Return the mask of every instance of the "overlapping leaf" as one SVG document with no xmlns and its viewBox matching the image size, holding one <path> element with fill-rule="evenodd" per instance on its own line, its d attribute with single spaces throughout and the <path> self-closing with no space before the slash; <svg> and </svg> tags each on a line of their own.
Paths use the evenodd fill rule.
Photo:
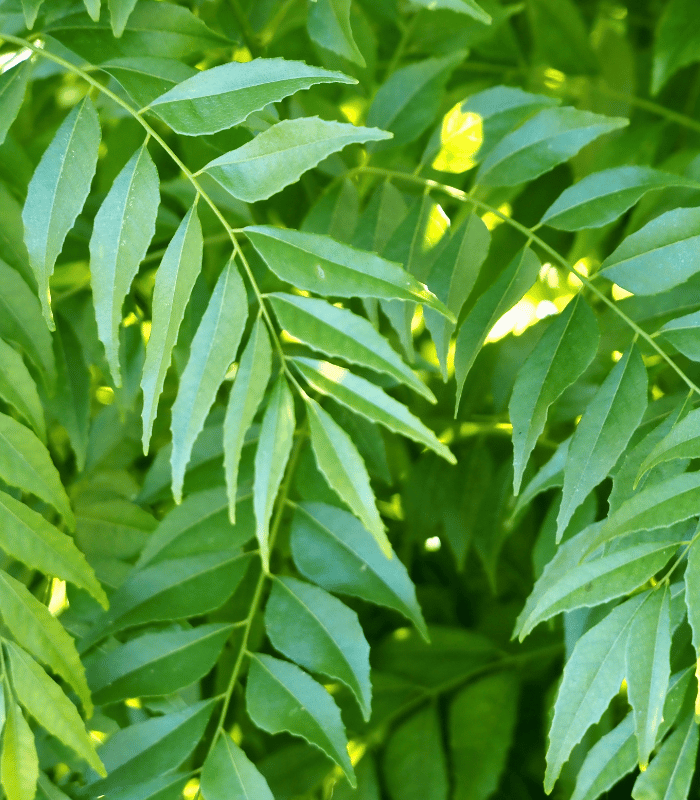
<svg viewBox="0 0 700 800">
<path fill-rule="evenodd" d="M 18 113 L 24 98 L 31 69 L 31 62 L 27 61 L 0 74 L 0 145 L 4 142 L 7 132 L 14 121 Z"/>
<path fill-rule="evenodd" d="M 353 37 L 350 19 L 351 0 L 319 0 L 311 4 L 308 11 L 307 28 L 310 38 L 321 47 L 336 53 L 345 59 L 364 67 L 365 61 Z"/>
<path fill-rule="evenodd" d="M 36 786 L 39 773 L 39 763 L 33 733 L 14 699 L 10 699 L 7 707 L 0 759 L 0 780 L 8 800 L 33 800 L 36 792 Z"/>
<path fill-rule="evenodd" d="M 46 437 L 46 427 L 43 408 L 38 394 L 36 385 L 21 356 L 9 345 L 0 338 L 0 397 L 17 411 L 32 427 L 39 438 L 45 443 Z"/>
<path fill-rule="evenodd" d="M 201 777 L 200 789 L 204 800 L 249 800 L 254 797 L 258 800 L 274 800 L 268 784 L 240 747 L 235 744 L 230 737 L 224 734 L 220 736 L 208 756 L 204 764 Z"/>
<path fill-rule="evenodd" d="M 658 334 L 662 341 L 669 342 L 680 352 L 687 357 L 695 361 L 700 361 L 700 319 L 700 312 L 693 312 L 670 320 L 659 329 Z"/>
</svg>

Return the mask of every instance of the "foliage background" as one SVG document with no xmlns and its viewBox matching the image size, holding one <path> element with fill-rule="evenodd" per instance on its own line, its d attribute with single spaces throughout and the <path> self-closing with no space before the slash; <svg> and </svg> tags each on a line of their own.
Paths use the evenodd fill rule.
<svg viewBox="0 0 700 800">
<path fill-rule="evenodd" d="M 682 800 L 697 793 L 696 651 L 700 638 L 698 343 L 700 14 L 693 0 L 527 0 L 523 3 L 465 0 L 108 0 L 0 0 L 0 672 L 1 786 L 7 800 L 233 798 L 526 800 L 543 796 Z"/>
</svg>

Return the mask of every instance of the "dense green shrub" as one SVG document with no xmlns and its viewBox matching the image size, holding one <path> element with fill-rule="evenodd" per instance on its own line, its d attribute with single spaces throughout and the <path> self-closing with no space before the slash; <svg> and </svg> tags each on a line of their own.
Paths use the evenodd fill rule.
<svg viewBox="0 0 700 800">
<path fill-rule="evenodd" d="M 516 800 L 553 796 L 683 800 L 697 791 L 697 649 L 700 645 L 700 121 L 700 13 L 695 0 L 202 0 L 0 0 L 0 784 L 7 800 L 153 799 Z"/>
</svg>

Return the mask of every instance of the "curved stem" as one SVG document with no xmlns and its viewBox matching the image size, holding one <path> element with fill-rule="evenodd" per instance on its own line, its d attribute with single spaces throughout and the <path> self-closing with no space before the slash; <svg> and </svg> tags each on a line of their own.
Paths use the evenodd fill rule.
<svg viewBox="0 0 700 800">
<path fill-rule="evenodd" d="M 645 331 L 618 307 L 618 305 L 603 292 L 586 276 L 569 263 L 563 256 L 540 237 L 535 234 L 534 230 L 503 213 L 497 208 L 475 198 L 471 194 L 442 183 L 410 174 L 383 168 L 368 166 L 361 166 L 352 171 L 379 175 L 391 179 L 402 180 L 442 192 L 459 201 L 471 204 L 475 207 L 491 213 L 521 233 L 527 239 L 535 243 L 569 272 L 577 277 L 586 288 L 612 310 L 672 368 L 689 388 L 700 396 L 700 389 L 656 342 L 652 336 Z"/>
</svg>

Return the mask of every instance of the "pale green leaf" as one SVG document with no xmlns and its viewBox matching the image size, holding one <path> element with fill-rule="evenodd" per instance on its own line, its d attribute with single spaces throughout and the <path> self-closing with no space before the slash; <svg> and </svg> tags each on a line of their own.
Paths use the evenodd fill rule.
<svg viewBox="0 0 700 800">
<path fill-rule="evenodd" d="M 616 283 L 634 294 L 651 295 L 667 290 L 683 283 L 700 270 L 700 259 L 698 247 L 700 240 L 700 208 L 677 208 L 660 215 L 627 237 L 603 263 L 598 274 Z"/>
<path fill-rule="evenodd" d="M 657 94 L 670 78 L 683 67 L 700 60 L 700 32 L 697 27 L 697 7 L 693 0 L 670 0 L 664 7 L 656 29 L 653 58 L 651 89 L 653 94 Z"/>
<path fill-rule="evenodd" d="M 568 457 L 569 448 L 571 443 L 571 436 L 559 444 L 553 455 L 540 469 L 526 486 L 520 492 L 510 518 L 515 519 L 532 501 L 535 497 L 551 488 L 562 486 L 564 481 L 564 471 Z"/>
<path fill-rule="evenodd" d="M 47 449 L 31 430 L 7 415 L 0 413 L 0 478 L 10 485 L 37 496 L 54 507 L 61 515 L 70 527 L 74 527 L 75 520 L 69 501 L 57 470 L 52 461 Z"/>
<path fill-rule="evenodd" d="M 528 614 L 523 616 L 521 639 L 538 624 L 562 612 L 584 607 L 591 607 L 628 594 L 641 586 L 668 562 L 678 548 L 680 537 L 668 533 L 658 541 L 652 540 L 636 544 L 575 564 L 557 579 L 543 573 L 546 586 Z"/>
<path fill-rule="evenodd" d="M 199 171 L 210 176 L 236 198 L 249 202 L 254 202 L 268 198 L 299 179 L 303 173 L 313 168 L 328 156 L 341 150 L 349 144 L 392 138 L 390 133 L 373 128 L 365 128 L 346 123 L 323 120 L 317 117 L 303 117 L 277 123 L 256 136 L 253 140 L 211 161 Z"/>
<path fill-rule="evenodd" d="M 641 464 L 637 477 L 637 483 L 644 474 L 658 465 L 671 460 L 694 458 L 700 456 L 700 409 L 694 409 L 679 421 L 675 423 L 669 432 L 653 448 Z"/>
<path fill-rule="evenodd" d="M 15 119 L 23 102 L 32 65 L 30 60 L 25 60 L 24 62 L 0 74 L 0 146 L 4 141 L 8 131 Z M 32 24 L 27 26 L 31 28 Z"/>
<path fill-rule="evenodd" d="M 329 693 L 319 684 L 295 665 L 259 653 L 251 656 L 251 660 L 246 689 L 246 703 L 249 716 L 258 727 L 270 733 L 286 731 L 302 738 L 318 748 L 339 765 L 352 785 L 356 785 L 354 773 L 347 750 L 347 743 L 340 713 Z"/>
<path fill-rule="evenodd" d="M 42 442 L 46 442 L 46 427 L 43 407 L 41 403 L 35 382 L 17 351 L 0 338 L 0 398 L 13 407 L 32 427 Z"/>
<path fill-rule="evenodd" d="M 115 37 L 121 37 L 124 31 L 130 16 L 136 4 L 137 0 L 108 0 L 111 20 L 111 26 Z"/>
<path fill-rule="evenodd" d="M 81 643 L 82 651 L 106 636 L 129 627 L 149 622 L 174 620 L 203 615 L 220 607 L 233 593 L 245 574 L 252 557 L 250 553 L 215 552 L 165 561 L 131 572 L 123 583 L 110 598 L 110 610 L 97 619 L 91 630 Z"/>
<path fill-rule="evenodd" d="M 692 632 L 692 641 L 698 657 L 698 663 L 700 663 L 700 538 L 696 533 L 688 551 L 688 557 L 686 569 L 684 574 L 685 592 L 685 602 L 687 609 L 687 616 Z M 700 685 L 699 685 L 695 703 L 696 715 L 700 715 Z M 696 676 L 700 682 L 700 673 L 696 673 Z"/>
<path fill-rule="evenodd" d="M 664 742 L 648 768 L 639 775 L 632 789 L 631 797 L 635 800 L 687 800 L 695 770 L 700 729 L 692 711 L 680 723 L 676 729 Z"/>
<path fill-rule="evenodd" d="M 45 0 L 22 0 L 22 8 L 24 15 L 27 28 L 31 30 L 33 27 L 40 9 L 44 1 Z"/>
<path fill-rule="evenodd" d="M 117 790 L 109 790 L 109 800 L 181 800 L 185 786 L 189 780 L 189 776 L 179 771 L 168 773 L 122 788 L 123 782 L 119 781 Z M 56 798 L 56 800 L 63 800 L 63 798 Z M 53 800 L 53 798 L 47 798 L 47 800 Z M 198 718 L 195 723 L 199 724 Z"/>
<path fill-rule="evenodd" d="M 96 752 L 95 747 L 76 709 L 53 679 L 26 653 L 12 642 L 6 641 L 4 645 L 9 661 L 14 691 L 19 701 L 29 714 L 46 730 L 73 750 L 101 775 L 106 774 L 101 761 Z"/>
<path fill-rule="evenodd" d="M 307 29 L 310 37 L 316 44 L 325 49 L 336 53 L 347 60 L 364 67 L 365 61 L 353 37 L 350 20 L 351 0 L 316 0 L 309 5 L 307 20 Z"/>
<path fill-rule="evenodd" d="M 509 411 L 513 429 L 514 465 L 514 492 L 518 492 L 527 463 L 540 435 L 544 429 L 550 405 L 572 384 L 584 373 L 596 354 L 599 336 L 596 317 L 587 304 L 578 294 L 555 319 L 539 340 L 518 373 L 509 405 Z"/>
<path fill-rule="evenodd" d="M 671 672 L 670 661 L 671 635 L 670 622 L 670 600 L 668 588 L 664 585 L 650 594 L 636 613 L 631 624 L 626 655 L 626 675 L 628 696 L 633 712 L 638 749 L 638 759 L 641 769 L 647 768 L 650 755 L 655 746 L 659 727 L 662 721 L 665 701 Z"/>
<path fill-rule="evenodd" d="M 143 452 L 147 452 L 159 399 L 177 336 L 192 289 L 201 268 L 203 243 L 202 232 L 195 205 L 188 212 L 169 244 L 157 272 L 153 298 L 153 321 L 146 351 L 146 357 L 141 384 L 143 391 Z"/>
<path fill-rule="evenodd" d="M 239 519 L 235 526 L 229 521 L 228 502 L 224 486 L 192 493 L 186 497 L 182 504 L 173 508 L 160 522 L 148 540 L 137 563 L 139 568 L 169 559 L 227 550 L 236 551 L 254 537 L 254 523 L 252 511 L 252 493 L 248 491 L 238 499 L 240 506 L 238 510 Z"/>
<path fill-rule="evenodd" d="M 319 294 L 343 297 L 373 297 L 381 299 L 398 299 L 418 302 L 434 308 L 449 319 L 454 319 L 452 314 L 425 286 L 410 275 L 397 264 L 333 240 L 327 236 L 265 226 L 249 226 L 244 229 L 251 243 L 274 273 L 283 280 L 299 288 Z"/>
<path fill-rule="evenodd" d="M 688 358 L 695 361 L 700 361 L 700 316 L 698 311 L 670 320 L 657 331 L 663 342 L 669 342 L 680 352 Z"/>
<path fill-rule="evenodd" d="M 643 166 L 623 166 L 592 173 L 564 191 L 542 216 L 540 223 L 556 228 L 570 231 L 601 227 L 616 220 L 650 191 L 667 187 L 695 187 L 696 183 L 680 176 Z"/>
<path fill-rule="evenodd" d="M 160 200 L 158 174 L 145 143 L 134 154 L 115 179 L 95 218 L 90 244 L 90 272 L 98 334 L 105 347 L 105 354 L 116 386 L 121 386 L 121 375 L 119 361 L 119 328 L 121 323 L 123 303 L 155 232 L 155 221 Z"/>
<path fill-rule="evenodd" d="M 571 158 L 583 147 L 603 135 L 627 125 L 628 119 L 609 117 L 569 107 L 544 109 L 503 138 L 491 151 L 481 164 L 475 179 L 478 184 L 488 186 L 513 186 L 530 181 Z"/>
<path fill-rule="evenodd" d="M 194 629 L 151 633 L 135 638 L 105 653 L 99 652 L 86 660 L 86 674 L 96 703 L 103 704 L 112 703 L 132 697 L 142 697 L 171 694 L 201 679 L 213 668 L 232 630 L 231 624 L 202 624 Z"/>
<path fill-rule="evenodd" d="M 22 217 L 22 206 L 15 196 L 4 183 L 0 182 L 0 206 L 4 210 L 0 218 L 0 244 L 2 255 L 9 265 L 21 275 L 24 282 L 35 292 L 36 283 L 29 262 L 28 254 L 24 243 Z M 39 310 L 39 317 L 42 327 L 47 328 Z M 38 306 L 38 301 L 34 293 L 34 301 Z M 0 265 L 4 266 L 5 262 L 0 259 Z"/>
<path fill-rule="evenodd" d="M 281 293 L 273 293 L 268 295 L 280 325 L 295 338 L 303 342 L 313 349 L 329 356 L 334 356 L 390 375 L 400 382 L 408 385 L 431 402 L 435 402 L 434 395 L 427 387 L 405 364 L 387 342 L 367 320 L 346 309 L 337 307 L 319 299 Z"/>
<path fill-rule="evenodd" d="M 296 507 L 291 528 L 291 548 L 295 563 L 301 574 L 328 591 L 360 597 L 367 601 L 394 609 L 414 623 L 424 639 L 428 638 L 427 630 L 415 593 L 415 589 L 404 566 L 397 557 L 388 559 L 372 536 L 353 515 L 337 507 L 318 503 L 304 503 Z"/>
<path fill-rule="evenodd" d="M 473 0 L 410 0 L 412 5 L 425 8 L 432 10 L 448 10 L 467 15 L 487 25 L 491 24 L 492 20 L 491 16 Z"/>
<path fill-rule="evenodd" d="M 101 7 L 101 0 L 83 0 L 84 5 L 88 13 L 93 21 L 99 20 L 100 13 Z"/>
<path fill-rule="evenodd" d="M 563 678 L 559 688 L 549 735 L 545 791 L 550 792 L 572 750 L 591 726 L 599 720 L 611 700 L 618 692 L 625 674 L 625 650 L 631 622 L 637 609 L 646 598 L 646 594 L 642 592 L 614 609 L 600 622 L 584 634 L 577 642 L 571 656 L 564 669 Z"/>
<path fill-rule="evenodd" d="M 356 614 L 338 600 L 321 589 L 290 577 L 275 578 L 266 607 L 265 616 L 266 631 L 274 648 L 301 666 L 339 680 L 352 690 L 366 720 L 370 718 L 371 696 L 369 648 Z"/>
<path fill-rule="evenodd" d="M 140 553 L 156 527 L 157 521 L 151 514 L 132 502 L 121 498 L 101 499 L 97 496 L 88 494 L 85 498 L 81 498 L 77 510 L 75 541 L 78 546 L 88 557 L 100 558 L 111 557 L 127 560 L 132 559 Z"/>
<path fill-rule="evenodd" d="M 407 720 L 398 725 L 385 744 L 383 758 L 383 769 L 387 790 L 391 800 L 448 800 L 449 782 L 440 722 L 436 706 L 431 704 L 410 716 Z M 420 768 L 415 764 L 418 756 L 420 760 Z"/>
<path fill-rule="evenodd" d="M 34 740 L 34 735 L 16 702 L 11 698 L 7 704 L 7 713 L 2 744 L 2 752 L 0 756 L 0 778 L 7 800 L 34 800 L 39 770 L 39 763 Z"/>
<path fill-rule="evenodd" d="M 379 514 L 367 471 L 363 460 L 349 436 L 321 406 L 310 398 L 305 398 L 310 429 L 310 439 L 318 467 L 330 486 L 360 520 L 368 531 L 373 535 L 387 557 L 391 557 L 391 546 L 385 532 L 385 527 Z"/>
<path fill-rule="evenodd" d="M 390 145 L 401 145 L 415 140 L 432 124 L 439 110 L 443 89 L 452 72 L 465 58 L 465 51 L 457 51 L 443 58 L 428 58 L 397 69 L 378 90 L 367 113 L 367 125 L 390 131 L 395 135 Z"/>
<path fill-rule="evenodd" d="M 489 251 L 491 239 L 488 229 L 479 216 L 471 214 L 459 230 L 451 234 L 449 241 L 432 266 L 429 276 L 429 283 L 439 299 L 443 301 L 454 315 L 458 317 L 463 306 L 474 288 L 483 263 Z M 425 322 L 435 343 L 437 356 L 443 373 L 443 378 L 447 380 L 447 361 L 451 336 L 454 331 L 455 325 L 427 307 L 424 311 Z"/>
<path fill-rule="evenodd" d="M 200 790 L 204 800 L 275 800 L 266 781 L 240 747 L 236 745 L 228 735 L 222 733 L 209 753 L 204 763 L 201 776 Z"/>
<path fill-rule="evenodd" d="M 456 409 L 458 408 L 466 379 L 478 354 L 495 322 L 522 298 L 537 278 L 541 265 L 533 251 L 526 247 L 517 254 L 489 288 L 481 294 L 459 329 L 455 346 L 455 374 L 457 389 Z"/>
<path fill-rule="evenodd" d="M 272 365 L 272 352 L 270 340 L 265 323 L 258 317 L 241 356 L 229 397 L 223 431 L 224 460 L 230 519 L 233 524 L 236 520 L 236 513 L 238 478 L 241 454 L 246 434 L 252 423 L 259 406 L 263 398 L 271 375 Z"/>
<path fill-rule="evenodd" d="M 87 717 L 92 715 L 92 703 L 83 667 L 72 639 L 57 619 L 48 611 L 47 607 L 33 596 L 24 585 L 3 571 L 0 571 L 0 617 L 15 639 L 21 646 L 68 683 L 77 693 L 82 703 Z"/>
<path fill-rule="evenodd" d="M 51 336 L 41 315 L 41 308 L 36 296 L 22 278 L 18 272 L 10 267 L 0 257 L 0 284 L 4 288 L 0 295 L 0 336 L 21 346 L 43 377 L 46 384 L 51 384 L 56 376 L 56 368 L 52 346 Z"/>
<path fill-rule="evenodd" d="M 254 498 L 254 509 L 256 520 L 256 536 L 259 542 L 262 561 L 265 569 L 269 569 L 269 526 L 274 504 L 292 448 L 295 428 L 295 418 L 293 397 L 284 377 L 280 375 L 272 390 L 262 422 L 255 459 Z"/>
<path fill-rule="evenodd" d="M 333 72 L 296 61 L 288 61 L 280 58 L 254 60 L 246 63 L 230 62 L 197 73 L 152 101 L 148 106 L 176 132 L 187 135 L 211 134 L 241 123 L 251 114 L 296 92 L 321 83 L 354 83 L 355 81 L 339 72 Z"/>
<path fill-rule="evenodd" d="M 221 273 L 191 345 L 189 360 L 181 376 L 179 390 L 172 408 L 171 427 L 173 444 L 171 458 L 173 481 L 173 492 L 176 502 L 181 502 L 185 471 L 190 458 L 193 445 L 203 426 L 220 385 L 236 355 L 245 326 L 248 310 L 246 290 L 234 260 L 232 258 Z"/>
<path fill-rule="evenodd" d="M 292 361 L 309 384 L 316 390 L 332 398 L 356 413 L 391 430 L 428 447 L 450 463 L 456 463 L 456 459 L 447 447 L 438 440 L 433 432 L 428 428 L 403 405 L 395 400 L 374 384 L 334 364 L 298 357 Z"/>
<path fill-rule="evenodd" d="M 647 375 L 645 365 L 637 348 L 631 347 L 613 368 L 594 397 L 588 405 L 572 437 L 565 469 L 563 485 L 563 495 L 557 519 L 557 541 L 559 541 L 575 510 L 595 486 L 604 479 L 623 453 L 643 416 L 647 405 Z"/>
<path fill-rule="evenodd" d="M 455 788 L 454 800 L 487 800 L 497 789 L 500 777 L 505 767 L 514 732 L 518 707 L 518 683 L 513 672 L 500 672 L 474 681 L 461 690 L 450 703 L 449 715 L 450 749 L 452 758 Z"/>
<path fill-rule="evenodd" d="M 115 789 L 122 789 L 128 786 L 151 780 L 175 769 L 187 758 L 201 739 L 213 711 L 216 700 L 210 699 L 196 703 L 176 712 L 154 717 L 118 730 L 101 746 L 99 754 L 107 770 L 108 778 L 88 785 L 92 796 L 103 796 L 111 798 L 116 795 Z"/>
<path fill-rule="evenodd" d="M 36 278 L 43 312 L 49 326 L 53 330 L 53 319 L 50 306 L 49 280 L 68 233 L 71 229 L 87 198 L 95 171 L 101 134 L 97 113 L 90 99 L 87 95 L 69 114 L 59 128 L 51 143 L 44 153 L 30 182 L 22 215 L 25 232 L 25 241 L 32 269 Z"/>
<path fill-rule="evenodd" d="M 108 604 L 107 598 L 93 571 L 81 551 L 77 548 L 72 539 L 50 523 L 42 516 L 4 492 L 0 492 L 0 548 L 10 555 L 31 567 L 68 581 L 77 586 L 85 589 L 106 608 Z"/>
<path fill-rule="evenodd" d="M 173 59 L 142 55 L 138 57 L 115 58 L 100 65 L 101 69 L 116 79 L 138 106 L 143 107 L 178 84 L 198 74 L 197 70 L 179 61 Z"/>
</svg>

